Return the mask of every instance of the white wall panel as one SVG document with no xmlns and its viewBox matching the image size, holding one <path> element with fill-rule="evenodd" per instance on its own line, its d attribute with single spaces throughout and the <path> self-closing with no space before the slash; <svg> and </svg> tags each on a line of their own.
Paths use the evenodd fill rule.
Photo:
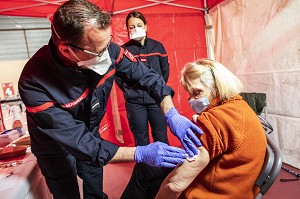
<svg viewBox="0 0 300 199">
<path fill-rule="evenodd" d="M 289 0 L 285 1 L 271 0 L 254 0 L 250 1 L 244 0 L 226 0 L 211 10 L 210 13 L 212 17 L 215 36 L 215 41 L 214 50 L 216 59 L 222 63 L 242 79 L 245 85 L 244 92 L 262 92 L 267 94 L 267 106 L 268 118 L 274 129 L 272 136 L 283 152 L 283 161 L 300 169 L 300 36 L 300 0 Z"/>
</svg>

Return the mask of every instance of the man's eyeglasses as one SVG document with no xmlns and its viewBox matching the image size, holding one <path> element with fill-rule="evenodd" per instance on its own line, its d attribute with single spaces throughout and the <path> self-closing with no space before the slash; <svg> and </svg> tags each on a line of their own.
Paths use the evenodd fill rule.
<svg viewBox="0 0 300 199">
<path fill-rule="evenodd" d="M 75 48 L 80 50 L 91 55 L 92 55 L 96 56 L 101 57 L 105 51 L 109 46 L 112 40 L 112 35 L 110 35 L 110 39 L 106 47 L 103 49 L 98 53 L 93 52 L 80 47 L 70 43 L 67 43 L 65 44 Z"/>
</svg>

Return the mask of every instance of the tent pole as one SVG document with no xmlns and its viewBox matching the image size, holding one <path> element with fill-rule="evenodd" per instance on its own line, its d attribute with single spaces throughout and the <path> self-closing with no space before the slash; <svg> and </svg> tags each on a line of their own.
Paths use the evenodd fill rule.
<svg viewBox="0 0 300 199">
<path fill-rule="evenodd" d="M 60 5 L 62 1 L 63 2 L 67 0 L 63 0 L 51 1 L 53 2 L 49 1 L 40 1 L 42 0 L 36 2 L 42 2 L 37 4 L 24 6 L 14 7 L 12 8 L 0 9 L 0 13 L 2 12 L 15 10 L 19 10 L 25 8 L 29 8 L 33 7 L 42 6 L 50 4 L 56 5 Z"/>
<path fill-rule="evenodd" d="M 24 38 L 25 40 L 26 48 L 28 59 L 30 58 L 29 47 L 28 46 L 28 42 L 26 34 L 26 30 L 24 28 L 23 30 Z"/>
<path fill-rule="evenodd" d="M 213 41 L 212 36 L 213 38 L 212 31 L 213 27 L 212 27 L 210 19 L 210 16 L 208 12 L 207 4 L 207 0 L 204 0 L 204 11 L 205 27 L 206 46 L 207 50 L 207 55 L 209 59 L 214 60 L 215 60 L 213 49 L 212 44 L 213 46 Z"/>
<path fill-rule="evenodd" d="M 176 1 L 174 0 L 159 1 L 155 0 L 145 0 L 149 2 L 154 2 L 152 3 L 147 5 L 135 7 L 131 8 L 118 11 L 112 13 L 115 15 L 115 14 L 119 14 L 123 12 L 131 11 L 135 9 L 139 9 L 148 7 L 155 6 L 161 4 L 184 8 L 197 10 L 204 11 L 206 10 L 202 8 L 192 7 L 194 6 L 188 6 L 179 4 L 171 3 L 172 2 Z"/>
<path fill-rule="evenodd" d="M 122 13 L 134 10 L 139 10 L 137 9 L 145 8 L 158 5 L 161 4 L 160 2 L 158 3 L 154 3 L 142 6 L 139 6 L 126 9 L 113 12 L 113 15 Z M 166 2 L 171 2 L 176 0 L 169 0 Z"/>
<path fill-rule="evenodd" d="M 182 5 L 181 4 L 169 3 L 168 1 L 162 2 L 164 1 L 150 0 L 145 0 L 151 2 L 156 2 L 161 4 L 170 5 L 172 6 L 185 8 L 198 10 L 203 11 L 205 11 L 205 9 L 201 8 L 194 7 L 190 6 Z"/>
</svg>

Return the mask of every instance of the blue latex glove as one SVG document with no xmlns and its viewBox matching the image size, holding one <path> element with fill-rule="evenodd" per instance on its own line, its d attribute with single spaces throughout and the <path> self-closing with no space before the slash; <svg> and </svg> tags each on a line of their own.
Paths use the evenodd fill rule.
<svg viewBox="0 0 300 199">
<path fill-rule="evenodd" d="M 198 154 L 198 150 L 196 146 L 197 145 L 198 147 L 202 146 L 201 142 L 200 141 L 197 137 L 194 132 L 201 134 L 202 134 L 202 132 L 199 127 L 198 127 L 188 119 L 185 117 L 179 114 L 177 110 L 173 107 L 167 112 L 165 117 L 167 121 L 169 127 L 172 133 L 179 139 L 187 153 L 191 157 Z"/>
<path fill-rule="evenodd" d="M 136 162 L 140 163 L 141 162 L 145 163 L 151 166 L 162 167 L 170 167 L 170 168 L 174 167 L 178 164 L 183 163 L 183 162 L 187 157 L 187 156 L 186 152 L 182 149 L 176 147 L 170 146 L 164 143 L 158 141 L 145 146 L 137 146 L 136 149 L 135 154 L 134 154 Z"/>
</svg>

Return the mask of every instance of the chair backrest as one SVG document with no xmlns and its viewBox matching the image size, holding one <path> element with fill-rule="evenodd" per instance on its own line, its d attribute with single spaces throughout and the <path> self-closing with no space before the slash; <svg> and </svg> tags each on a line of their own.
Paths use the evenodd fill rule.
<svg viewBox="0 0 300 199">
<path fill-rule="evenodd" d="M 266 133 L 267 141 L 267 148 L 266 153 L 265 160 L 262 171 L 257 179 L 255 184 L 260 188 L 260 192 L 259 193 L 256 197 L 256 199 L 261 199 L 263 196 L 270 188 L 275 181 L 279 174 L 281 169 L 282 163 L 282 156 L 281 151 L 278 146 L 274 143 L 271 137 L 267 134 Z"/>
<path fill-rule="evenodd" d="M 266 100 L 266 94 L 264 93 L 255 93 L 257 92 L 247 93 L 243 92 L 239 94 L 243 97 L 243 98 L 249 105 L 254 111 L 257 115 L 261 115 L 262 112 L 266 111 L 266 105 L 267 107 Z"/>
<path fill-rule="evenodd" d="M 258 116 L 263 127 L 265 131 L 267 140 L 267 146 L 264 164 L 260 174 L 255 183 L 260 189 L 259 193 L 256 197 L 256 199 L 261 199 L 263 196 L 270 188 L 275 181 L 279 174 L 281 169 L 282 163 L 282 155 L 281 151 L 277 145 L 273 141 L 269 134 L 273 131 L 273 127 L 269 123 L 267 120 L 267 113 L 266 106 L 267 108 L 266 99 L 266 93 L 240 93 L 243 98 L 255 112 Z M 265 117 L 260 116 L 263 111 Z"/>
</svg>

